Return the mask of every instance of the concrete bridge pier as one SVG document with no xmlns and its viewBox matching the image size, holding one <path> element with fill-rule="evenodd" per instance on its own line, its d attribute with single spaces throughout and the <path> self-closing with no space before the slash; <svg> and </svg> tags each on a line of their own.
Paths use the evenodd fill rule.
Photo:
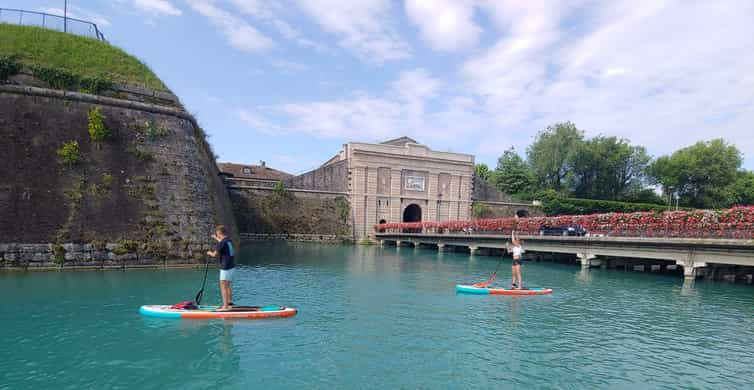
<svg viewBox="0 0 754 390">
<path fill-rule="evenodd" d="M 688 280 L 692 280 L 696 279 L 707 266 L 707 263 L 702 261 L 686 260 L 677 260 L 675 264 L 682 266 L 684 274 L 684 279 Z"/>
<path fill-rule="evenodd" d="M 592 265 L 592 261 L 596 259 L 596 255 L 591 254 L 587 253 L 577 253 L 577 256 L 581 264 L 582 269 L 583 268 L 588 268 Z M 595 261 L 595 265 L 599 265 L 600 264 Z"/>
</svg>

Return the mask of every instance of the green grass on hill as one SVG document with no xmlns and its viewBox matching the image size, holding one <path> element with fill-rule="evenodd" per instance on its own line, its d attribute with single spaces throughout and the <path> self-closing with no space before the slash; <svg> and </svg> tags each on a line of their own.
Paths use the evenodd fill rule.
<svg viewBox="0 0 754 390">
<path fill-rule="evenodd" d="M 22 64 L 29 67 L 38 67 L 67 72 L 83 78 L 107 80 L 111 82 L 166 91 L 166 87 L 158 77 L 143 63 L 119 48 L 98 40 L 37 27 L 13 25 L 0 23 L 0 57 L 15 57 Z"/>
</svg>

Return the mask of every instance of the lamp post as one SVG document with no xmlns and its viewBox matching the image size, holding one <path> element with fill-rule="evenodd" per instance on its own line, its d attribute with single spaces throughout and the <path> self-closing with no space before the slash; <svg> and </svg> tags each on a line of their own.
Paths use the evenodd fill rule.
<svg viewBox="0 0 754 390">
<path fill-rule="evenodd" d="M 67 32 L 67 0 L 64 0 L 64 32 Z"/>
</svg>

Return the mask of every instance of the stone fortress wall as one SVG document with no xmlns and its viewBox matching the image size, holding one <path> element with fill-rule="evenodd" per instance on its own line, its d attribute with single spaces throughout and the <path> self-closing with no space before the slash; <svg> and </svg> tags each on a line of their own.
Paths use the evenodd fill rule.
<svg viewBox="0 0 754 390">
<path fill-rule="evenodd" d="M 213 154 L 194 118 L 183 110 L 177 99 L 169 93 L 122 87 L 97 95 L 51 89 L 39 81 L 22 74 L 0 88 L 0 151 L 4 160 L 0 168 L 0 268 L 31 268 L 75 266 L 108 267 L 187 263 L 201 261 L 210 242 L 209 236 L 215 224 L 226 224 L 237 237 L 230 201 L 216 167 Z M 110 137 L 102 142 L 94 142 L 88 132 L 89 111 L 99 108 Z M 71 141 L 77 142 L 79 162 L 70 165 L 63 163 L 58 152 L 62 145 Z"/>
</svg>

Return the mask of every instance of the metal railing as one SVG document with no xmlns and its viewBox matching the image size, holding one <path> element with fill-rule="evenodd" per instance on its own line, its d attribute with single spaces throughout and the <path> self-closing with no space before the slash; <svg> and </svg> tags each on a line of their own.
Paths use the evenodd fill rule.
<svg viewBox="0 0 754 390">
<path fill-rule="evenodd" d="M 79 19 L 41 12 L 17 9 L 0 8 L 0 23 L 4 23 L 35 26 L 56 30 L 92 38 L 105 42 L 107 42 L 104 35 L 95 23 Z"/>
</svg>

